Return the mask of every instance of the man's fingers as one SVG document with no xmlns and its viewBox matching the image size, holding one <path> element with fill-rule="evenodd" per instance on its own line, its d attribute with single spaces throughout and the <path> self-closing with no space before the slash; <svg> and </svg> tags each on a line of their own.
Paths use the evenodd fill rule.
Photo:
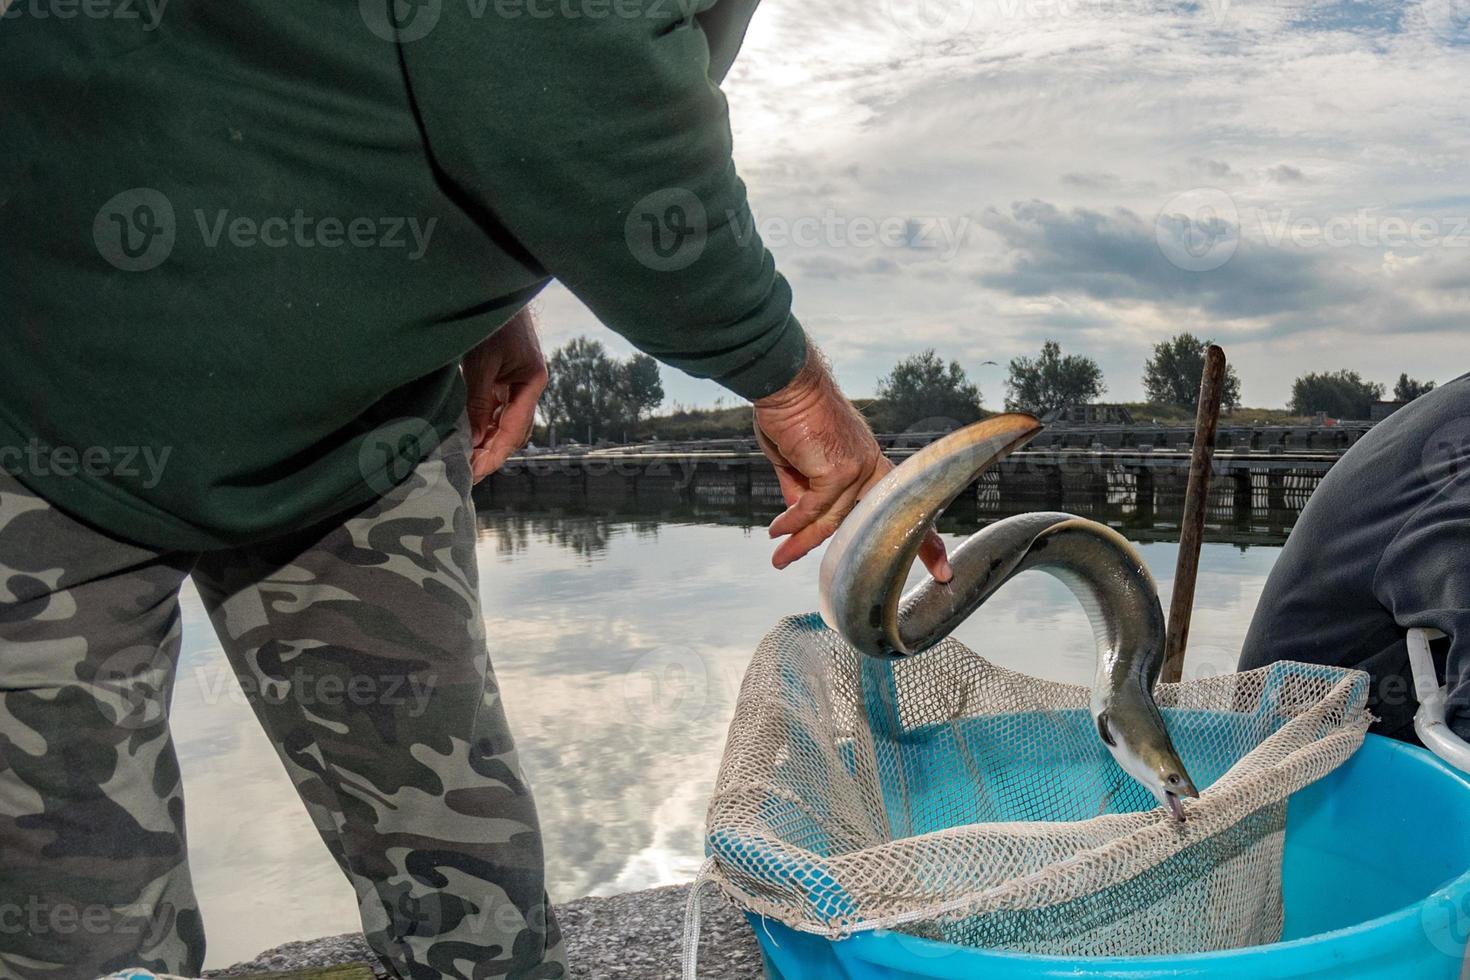
<svg viewBox="0 0 1470 980">
<path fill-rule="evenodd" d="M 919 549 L 919 558 L 937 582 L 946 583 L 952 579 L 953 573 L 947 559 L 947 550 L 937 531 L 930 529 Z"/>
<path fill-rule="evenodd" d="M 489 449 L 475 448 L 471 454 L 472 481 L 477 483 L 492 473 L 498 468 L 492 461 Z"/>
<path fill-rule="evenodd" d="M 834 512 L 829 512 L 808 524 L 782 541 L 773 554 L 772 563 L 777 569 L 783 569 L 811 552 L 834 534 L 841 522 L 841 517 L 828 516 Z"/>
<path fill-rule="evenodd" d="M 794 531 L 782 542 L 773 555 L 773 565 L 780 570 L 811 552 L 835 532 L 843 520 L 856 504 L 858 497 L 858 488 L 856 484 L 848 484 L 820 514 Z M 806 498 L 813 495 L 809 492 L 798 505 L 805 502 Z"/>
<path fill-rule="evenodd" d="M 810 484 L 796 471 L 789 467 L 777 466 L 776 473 L 783 500 L 788 508 L 795 504 L 804 493 L 808 491 Z"/>
<path fill-rule="evenodd" d="M 773 538 L 795 533 L 810 524 L 827 511 L 840 495 L 840 488 L 807 488 L 797 491 L 786 510 L 771 522 L 768 535 Z"/>
<path fill-rule="evenodd" d="M 476 482 L 501 467 L 509 456 L 527 443 L 533 426 L 536 407 L 543 385 L 526 384 L 510 387 L 508 399 L 500 407 L 494 430 L 489 439 L 472 454 L 472 469 Z"/>
<path fill-rule="evenodd" d="M 467 398 L 466 413 L 470 426 L 470 437 L 473 445 L 479 446 L 486 442 L 493 432 L 495 416 L 504 403 L 498 396 L 494 387 L 484 394 Z"/>
</svg>

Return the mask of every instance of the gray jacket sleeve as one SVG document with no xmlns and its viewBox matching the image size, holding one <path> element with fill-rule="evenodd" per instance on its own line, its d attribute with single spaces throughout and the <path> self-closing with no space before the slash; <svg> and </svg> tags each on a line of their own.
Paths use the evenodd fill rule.
<svg viewBox="0 0 1470 980">
<path fill-rule="evenodd" d="M 1440 681 L 1448 683 L 1448 723 L 1461 737 L 1470 738 L 1470 473 L 1450 480 L 1409 518 L 1384 552 L 1374 575 L 1373 592 L 1392 614 L 1399 627 L 1437 628 L 1448 636 L 1448 651 Z"/>
</svg>

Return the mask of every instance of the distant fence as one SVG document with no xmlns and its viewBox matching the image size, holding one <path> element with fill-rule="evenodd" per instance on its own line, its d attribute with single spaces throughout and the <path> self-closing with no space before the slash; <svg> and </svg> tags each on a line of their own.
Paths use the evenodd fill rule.
<svg viewBox="0 0 1470 980">
<path fill-rule="evenodd" d="M 545 454 L 517 457 L 477 488 L 476 500 L 484 507 L 541 509 L 558 507 L 651 513 L 663 509 L 714 507 L 722 513 L 776 513 L 784 505 L 774 470 L 762 454 L 705 443 L 701 451 L 658 451 L 649 446 L 578 454 Z M 1159 450 L 1147 445 L 1130 450 L 1029 448 L 1012 454 L 979 478 L 951 507 L 949 520 L 959 527 L 1031 510 L 1056 508 L 1119 526 L 1169 530 L 1183 505 L 1189 461 L 1187 447 Z M 1217 452 L 1206 523 L 1245 544 L 1282 540 L 1318 484 L 1341 452 L 1258 452 L 1242 448 Z M 914 450 L 890 450 L 898 460 Z"/>
</svg>

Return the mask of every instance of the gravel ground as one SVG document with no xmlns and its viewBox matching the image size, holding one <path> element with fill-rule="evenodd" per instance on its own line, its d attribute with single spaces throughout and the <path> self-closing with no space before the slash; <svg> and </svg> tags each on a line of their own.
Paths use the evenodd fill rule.
<svg viewBox="0 0 1470 980">
<path fill-rule="evenodd" d="M 557 907 L 558 919 L 567 941 L 571 980 L 677 980 L 681 975 L 684 912 L 689 886 L 675 886 L 604 898 L 585 898 Z M 757 980 L 763 975 L 757 944 L 743 917 L 712 886 L 704 892 L 699 964 L 700 980 Z M 363 962 L 372 958 L 361 936 L 351 934 L 319 940 L 291 943 L 264 952 L 251 961 L 205 974 L 209 977 L 236 977 L 254 973 L 290 971 Z"/>
</svg>

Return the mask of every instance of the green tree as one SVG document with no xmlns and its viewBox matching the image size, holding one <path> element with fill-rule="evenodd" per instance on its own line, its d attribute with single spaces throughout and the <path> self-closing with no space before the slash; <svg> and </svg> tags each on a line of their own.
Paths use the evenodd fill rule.
<svg viewBox="0 0 1470 980">
<path fill-rule="evenodd" d="M 1304 415 L 1321 412 L 1331 417 L 1353 419 L 1366 419 L 1370 416 L 1372 402 L 1381 399 L 1384 393 L 1384 384 L 1364 380 L 1356 371 L 1341 370 L 1333 372 L 1309 373 L 1298 378 L 1293 382 L 1291 408 L 1297 414 Z"/>
<path fill-rule="evenodd" d="M 557 350 L 548 359 L 549 382 L 539 409 L 547 424 L 559 428 L 564 438 L 583 439 L 622 438 L 635 431 L 641 420 L 662 403 L 664 397 L 658 361 L 645 354 L 635 354 L 627 362 L 619 362 L 608 353 L 600 341 L 578 336 Z"/>
<path fill-rule="evenodd" d="M 1019 357 L 1010 360 L 1007 387 L 1007 408 L 1044 412 L 1069 404 L 1092 402 L 1107 390 L 1100 367 L 1094 359 L 1080 355 L 1062 355 L 1059 343 L 1048 339 L 1037 358 Z"/>
<path fill-rule="evenodd" d="M 952 360 L 946 365 L 932 348 L 899 361 L 888 375 L 878 381 L 877 392 L 878 402 L 871 408 L 874 424 L 882 431 L 900 431 L 926 418 L 943 417 L 965 424 L 977 420 L 982 414 L 980 392 L 957 361 Z"/>
<path fill-rule="evenodd" d="M 637 353 L 622 366 L 623 382 L 623 399 L 634 431 L 643 418 L 661 405 L 665 395 L 661 383 L 659 363 L 649 355 Z"/>
<path fill-rule="evenodd" d="M 1421 381 L 1411 378 L 1405 373 L 1401 373 L 1393 391 L 1394 400 L 1406 402 L 1411 401 L 1427 393 L 1435 388 L 1437 382 L 1431 381 Z"/>
<path fill-rule="evenodd" d="M 549 381 L 541 402 L 540 409 L 548 424 L 560 430 L 562 438 L 595 440 L 619 434 L 629 414 L 626 402 L 626 372 L 624 366 L 609 355 L 601 342 L 579 336 L 556 350 L 548 360 Z"/>
<path fill-rule="evenodd" d="M 1206 350 L 1214 341 L 1207 339 L 1202 340 L 1186 332 L 1154 345 L 1152 356 L 1146 360 L 1142 382 L 1149 402 L 1158 405 L 1176 405 L 1192 409 L 1197 403 Z M 1221 402 L 1228 409 L 1238 408 L 1240 401 L 1240 380 L 1233 366 L 1227 366 Z"/>
</svg>

